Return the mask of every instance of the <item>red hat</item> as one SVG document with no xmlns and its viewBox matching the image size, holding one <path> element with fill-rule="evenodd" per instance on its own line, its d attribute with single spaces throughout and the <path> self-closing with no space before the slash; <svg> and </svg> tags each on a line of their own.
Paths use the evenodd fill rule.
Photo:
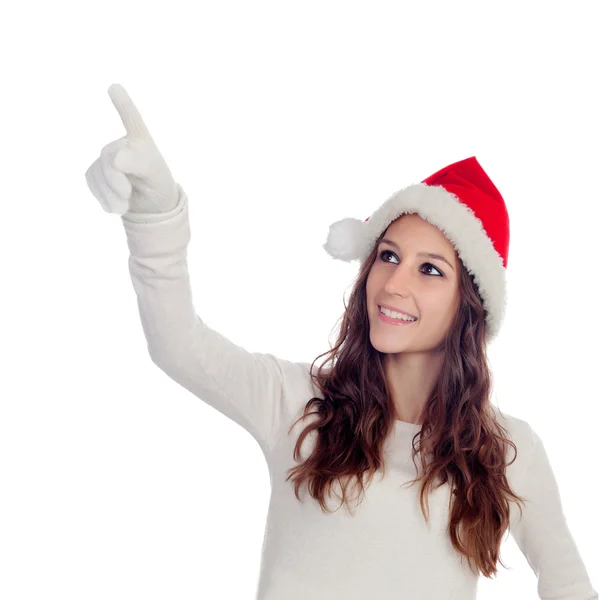
<svg viewBox="0 0 600 600">
<path fill-rule="evenodd" d="M 452 244 L 469 273 L 473 276 L 486 311 L 486 337 L 488 342 L 495 338 L 504 318 L 506 303 L 506 272 L 509 244 L 509 217 L 505 203 L 499 191 L 474 156 L 445 166 L 419 183 L 410 185 L 396 192 L 368 217 L 363 221 L 353 218 L 347 218 L 330 225 L 328 236 L 323 248 L 334 258 L 348 262 L 358 260 L 362 263 L 367 258 L 380 235 L 399 216 L 406 213 L 416 213 L 440 229 Z"/>
</svg>

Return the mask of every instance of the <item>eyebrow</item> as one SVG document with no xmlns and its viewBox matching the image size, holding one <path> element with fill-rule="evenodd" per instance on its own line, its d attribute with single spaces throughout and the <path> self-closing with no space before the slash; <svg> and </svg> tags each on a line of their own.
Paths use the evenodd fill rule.
<svg viewBox="0 0 600 600">
<path fill-rule="evenodd" d="M 441 260 L 447 264 L 454 270 L 454 268 L 445 257 L 441 256 L 441 255 L 429 252 L 419 252 L 416 256 L 423 256 L 435 259 Z M 385 243 L 389 244 L 400 250 L 399 246 L 391 240 L 385 238 L 380 241 L 380 244 Z"/>
</svg>

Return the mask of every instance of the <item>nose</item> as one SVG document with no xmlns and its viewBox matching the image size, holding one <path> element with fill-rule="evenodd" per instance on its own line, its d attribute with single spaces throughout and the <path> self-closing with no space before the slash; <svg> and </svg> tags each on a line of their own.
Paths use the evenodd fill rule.
<svg viewBox="0 0 600 600">
<path fill-rule="evenodd" d="M 411 268 L 407 261 L 405 261 L 393 269 L 384 286 L 386 292 L 392 295 L 400 295 L 404 296 L 407 295 L 412 285 L 411 281 L 412 279 L 412 273 Z"/>
</svg>

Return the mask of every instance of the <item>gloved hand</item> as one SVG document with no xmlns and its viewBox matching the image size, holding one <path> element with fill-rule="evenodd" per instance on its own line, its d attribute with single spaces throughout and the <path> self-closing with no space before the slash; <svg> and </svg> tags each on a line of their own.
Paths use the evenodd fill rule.
<svg viewBox="0 0 600 600">
<path fill-rule="evenodd" d="M 122 85 L 114 83 L 108 89 L 109 95 L 121 118 L 127 134 L 105 146 L 100 155 L 87 170 L 85 175 L 88 186 L 106 212 L 122 215 L 127 212 L 144 213 L 153 213 L 166 212 L 174 208 L 178 201 L 179 190 L 169 168 L 153 140 L 139 112 Z"/>
</svg>

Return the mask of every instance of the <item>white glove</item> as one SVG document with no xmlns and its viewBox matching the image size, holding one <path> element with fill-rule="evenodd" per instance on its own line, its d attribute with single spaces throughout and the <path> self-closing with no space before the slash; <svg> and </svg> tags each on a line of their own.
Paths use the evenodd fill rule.
<svg viewBox="0 0 600 600">
<path fill-rule="evenodd" d="M 153 140 L 139 112 L 122 85 L 114 83 L 108 89 L 108 93 L 123 122 L 127 135 L 108 144 L 101 151 L 99 158 L 95 160 L 85 173 L 87 184 L 106 212 L 122 215 L 127 212 L 144 213 L 157 213 L 166 212 L 174 208 L 178 202 L 179 190 L 169 168 Z"/>
</svg>

